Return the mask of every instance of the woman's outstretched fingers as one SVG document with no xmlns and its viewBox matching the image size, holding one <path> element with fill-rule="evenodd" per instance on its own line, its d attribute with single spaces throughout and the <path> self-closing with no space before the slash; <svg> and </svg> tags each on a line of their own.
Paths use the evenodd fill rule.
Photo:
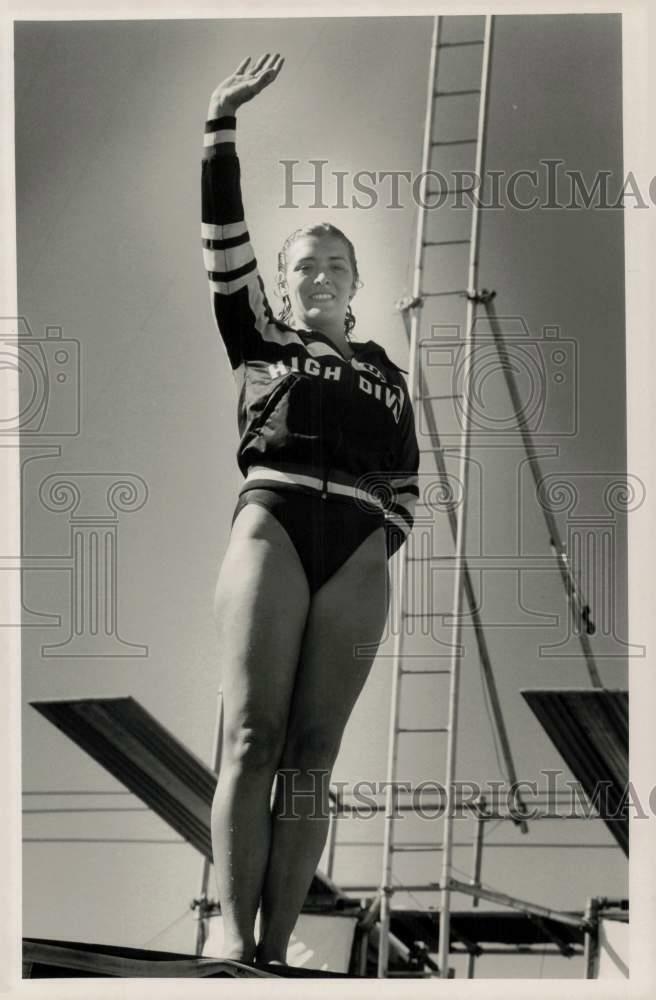
<svg viewBox="0 0 656 1000">
<path fill-rule="evenodd" d="M 270 57 L 270 53 L 265 53 L 264 55 L 260 56 L 252 70 L 253 73 L 256 74 L 261 70 L 266 63 Z"/>
<path fill-rule="evenodd" d="M 262 69 L 259 74 L 254 84 L 255 92 L 259 93 L 263 89 L 271 84 L 277 77 L 283 63 L 277 65 L 273 64 Z"/>
<path fill-rule="evenodd" d="M 251 56 L 247 56 L 240 64 L 235 71 L 235 75 L 240 74 L 244 72 L 247 66 L 250 61 Z"/>
</svg>

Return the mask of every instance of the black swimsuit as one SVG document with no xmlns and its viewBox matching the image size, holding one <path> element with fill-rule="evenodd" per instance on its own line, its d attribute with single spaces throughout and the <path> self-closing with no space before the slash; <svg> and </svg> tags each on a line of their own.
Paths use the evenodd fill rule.
<svg viewBox="0 0 656 1000">
<path fill-rule="evenodd" d="M 324 499 L 319 492 L 310 492 L 297 488 L 247 486 L 241 490 L 232 520 L 233 525 L 239 512 L 249 503 L 255 503 L 269 510 L 286 531 L 297 552 L 306 574 L 311 594 L 315 593 L 344 563 L 373 531 L 385 525 L 384 513 L 380 508 L 351 499 L 330 495 Z"/>
</svg>

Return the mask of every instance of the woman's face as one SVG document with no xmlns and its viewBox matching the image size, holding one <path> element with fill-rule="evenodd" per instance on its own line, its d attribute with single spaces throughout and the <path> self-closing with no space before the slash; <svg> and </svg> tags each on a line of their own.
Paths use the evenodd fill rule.
<svg viewBox="0 0 656 1000">
<path fill-rule="evenodd" d="M 347 308 L 356 288 L 347 246 L 341 238 L 330 234 L 299 236 L 287 250 L 287 268 L 285 278 L 293 315 L 297 325 L 321 330 L 325 329 L 343 333 Z"/>
</svg>

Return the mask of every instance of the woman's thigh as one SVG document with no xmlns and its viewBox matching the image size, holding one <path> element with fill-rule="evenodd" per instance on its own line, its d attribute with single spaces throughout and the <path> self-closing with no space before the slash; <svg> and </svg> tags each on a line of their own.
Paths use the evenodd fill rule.
<svg viewBox="0 0 656 1000">
<path fill-rule="evenodd" d="M 270 512 L 257 504 L 249 503 L 238 514 L 232 527 L 229 544 L 219 573 L 214 604 L 221 662 L 224 727 L 229 735 L 241 729 L 254 729 L 273 737 L 284 732 L 310 600 L 308 584 L 298 556 L 285 530 Z"/>
<path fill-rule="evenodd" d="M 288 722 L 286 746 L 282 766 L 302 766 L 306 757 L 314 755 L 318 761 L 336 756 L 345 726 L 369 673 L 384 629 L 389 603 L 389 584 L 384 531 L 379 527 L 368 537 L 331 578 L 313 595 L 300 650 L 299 663 Z"/>
</svg>

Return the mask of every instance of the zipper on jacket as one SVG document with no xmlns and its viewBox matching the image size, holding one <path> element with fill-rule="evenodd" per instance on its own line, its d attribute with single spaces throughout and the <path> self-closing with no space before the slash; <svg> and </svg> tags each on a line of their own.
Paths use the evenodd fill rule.
<svg viewBox="0 0 656 1000">
<path fill-rule="evenodd" d="M 327 492 L 328 470 L 328 466 L 324 466 L 324 473 L 321 497 L 324 501 L 327 497 Z"/>
</svg>

